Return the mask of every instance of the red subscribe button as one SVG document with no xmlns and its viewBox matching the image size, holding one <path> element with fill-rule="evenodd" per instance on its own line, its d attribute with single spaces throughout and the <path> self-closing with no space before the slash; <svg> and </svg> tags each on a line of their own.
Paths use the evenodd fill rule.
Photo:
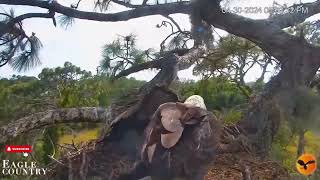
<svg viewBox="0 0 320 180">
<path fill-rule="evenodd" d="M 5 148 L 5 152 L 10 153 L 28 153 L 32 152 L 32 147 L 29 145 L 6 145 Z"/>
</svg>

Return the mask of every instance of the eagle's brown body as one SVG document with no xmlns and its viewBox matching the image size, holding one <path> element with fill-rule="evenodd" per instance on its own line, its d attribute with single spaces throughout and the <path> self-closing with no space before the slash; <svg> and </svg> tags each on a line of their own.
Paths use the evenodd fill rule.
<svg viewBox="0 0 320 180">
<path fill-rule="evenodd" d="M 131 173 L 132 174 L 122 178 L 134 180 L 147 176 L 151 176 L 153 180 L 167 180 L 179 178 L 179 179 L 194 180 L 202 180 L 209 164 L 214 158 L 219 140 L 220 123 L 216 119 L 213 114 L 201 108 L 181 103 L 165 103 L 159 107 L 152 117 L 150 122 L 147 127 L 145 133 L 145 140 L 141 152 L 141 159 Z"/>
</svg>

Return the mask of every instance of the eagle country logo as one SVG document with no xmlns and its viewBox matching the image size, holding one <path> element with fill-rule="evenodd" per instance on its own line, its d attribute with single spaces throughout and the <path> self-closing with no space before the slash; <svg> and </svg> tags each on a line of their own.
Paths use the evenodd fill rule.
<svg viewBox="0 0 320 180">
<path fill-rule="evenodd" d="M 316 160 L 315 156 L 314 156 L 310 154 L 304 154 L 300 156 L 297 161 L 296 164 L 297 171 L 301 174 L 307 176 L 311 175 L 316 169 L 317 165 L 316 164 Z"/>
<path fill-rule="evenodd" d="M 38 168 L 36 162 L 24 161 L 1 160 L 0 163 L 0 170 L 2 175 L 7 176 L 18 175 L 25 176 L 42 175 L 46 175 L 46 168 Z M 6 145 L 5 150 L 6 153 L 16 153 L 21 154 L 25 159 L 32 151 L 32 150 L 31 146 L 27 145 Z"/>
</svg>

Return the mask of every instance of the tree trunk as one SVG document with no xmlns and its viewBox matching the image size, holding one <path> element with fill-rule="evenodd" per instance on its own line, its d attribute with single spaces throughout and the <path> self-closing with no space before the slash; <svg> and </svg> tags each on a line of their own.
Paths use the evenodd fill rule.
<svg viewBox="0 0 320 180">
<path fill-rule="evenodd" d="M 299 130 L 298 139 L 297 153 L 297 157 L 301 156 L 305 151 L 304 149 L 305 147 L 305 138 L 304 134 L 305 136 L 305 131 L 303 130 Z"/>
<path fill-rule="evenodd" d="M 294 107 L 290 107 L 284 102 L 280 102 L 278 95 L 286 92 L 290 93 L 295 89 L 308 87 L 320 66 L 320 48 L 309 44 L 305 39 L 289 35 L 278 26 L 271 26 L 269 22 L 258 22 L 254 20 L 231 14 L 224 14 L 217 10 L 214 14 L 211 6 L 206 6 L 204 9 L 206 20 L 215 26 L 223 29 L 233 34 L 249 39 L 258 45 L 266 52 L 278 60 L 281 64 L 281 71 L 267 83 L 262 93 L 251 100 L 249 108 L 245 116 L 239 125 L 247 131 L 249 138 L 253 145 L 256 153 L 264 156 L 268 154 L 273 138 L 279 127 L 281 112 L 285 109 L 290 115 Z"/>
<path fill-rule="evenodd" d="M 239 124 L 248 132 L 253 144 L 256 148 L 256 152 L 262 155 L 266 155 L 270 149 L 273 138 L 278 129 L 281 118 L 281 112 L 285 111 L 291 115 L 294 110 L 295 106 L 291 106 L 284 101 L 282 101 L 280 96 L 284 94 L 294 96 L 294 89 L 307 88 L 319 68 L 319 64 L 320 54 L 311 46 L 306 44 L 305 40 L 302 40 L 290 45 L 292 52 L 289 54 L 285 53 L 285 57 L 283 57 L 282 62 L 284 62 L 278 75 L 272 78 L 265 88 L 261 95 L 252 100 L 250 107 L 244 119 Z"/>
</svg>

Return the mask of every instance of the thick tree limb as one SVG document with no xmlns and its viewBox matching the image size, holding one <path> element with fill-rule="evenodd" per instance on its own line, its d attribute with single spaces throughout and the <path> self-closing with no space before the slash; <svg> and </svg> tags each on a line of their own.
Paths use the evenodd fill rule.
<svg viewBox="0 0 320 180">
<path fill-rule="evenodd" d="M 24 20 L 30 18 L 52 18 L 54 17 L 54 13 L 27 13 L 22 15 L 21 15 L 11 19 L 8 23 L 4 24 L 5 23 L 0 23 L 2 24 L 0 28 L 0 37 L 1 37 L 6 33 L 10 32 L 14 34 L 25 34 L 25 33 L 22 29 L 22 28 L 20 29 L 14 26 L 17 23 L 19 23 Z"/>
<path fill-rule="evenodd" d="M 135 5 L 115 0 L 112 2 L 134 9 L 117 13 L 110 13 L 110 14 L 90 12 L 80 11 L 73 8 L 67 7 L 60 4 L 54 1 L 54 2 L 50 4 L 46 1 L 24 0 L 0 0 L 0 4 L 34 6 L 47 9 L 59 13 L 72 17 L 82 19 L 92 20 L 99 21 L 109 21 L 113 22 L 118 21 L 124 21 L 135 18 L 152 15 L 167 15 L 176 13 L 180 13 L 189 14 L 191 11 L 191 6 L 189 2 L 171 3 L 156 5 L 147 5 L 144 3 L 141 5 Z M 279 28 L 283 28 L 287 27 L 303 22 L 307 18 L 313 15 L 320 13 L 320 0 L 312 3 L 304 3 L 296 5 L 289 7 L 295 9 L 295 11 L 280 15 L 275 16 L 264 20 L 251 20 L 257 22 L 262 22 Z M 305 9 L 309 10 L 306 12 L 297 11 L 298 7 L 302 7 Z M 234 18 L 234 21 L 238 20 L 238 18 Z M 213 8 L 216 10 L 219 8 L 215 7 Z M 213 15 L 217 13 L 211 13 Z"/>
<path fill-rule="evenodd" d="M 88 122 L 97 123 L 109 121 L 112 117 L 112 113 L 110 108 L 108 109 L 92 107 L 86 107 L 82 108 L 72 108 L 52 110 L 47 111 L 34 114 L 17 120 L 12 122 L 7 125 L 0 127 L 0 143 L 4 143 L 8 140 L 22 134 L 30 131 L 31 130 L 41 128 L 45 126 L 52 125 L 59 123 L 69 123 Z"/>
<path fill-rule="evenodd" d="M 115 76 L 115 79 L 129 75 L 136 72 L 143 70 L 155 68 L 156 69 L 163 69 L 168 68 L 172 62 L 171 56 L 165 56 L 165 57 L 155 60 L 135 65 L 127 69 L 122 71 Z M 176 54 L 178 62 L 178 70 L 183 70 L 188 68 L 196 61 L 204 55 L 205 51 L 206 50 L 202 47 L 198 47 L 200 48 L 195 48 L 190 50 L 186 49 L 183 49 L 178 52 L 171 51 L 173 52 L 168 52 L 168 54 Z"/>
<path fill-rule="evenodd" d="M 183 70 L 188 68 L 196 61 L 203 56 L 205 52 L 205 48 L 201 47 L 196 47 L 194 48 L 189 50 L 185 49 L 183 49 L 179 51 L 168 53 L 165 58 L 165 61 L 161 61 L 163 62 L 162 67 L 158 74 L 150 81 L 143 86 L 140 90 L 146 92 L 150 92 L 150 88 L 151 89 L 156 86 L 160 86 L 167 87 L 171 84 L 172 81 L 176 79 L 178 70 Z"/>
<path fill-rule="evenodd" d="M 24 14 L 16 17 L 12 20 L 14 24 L 15 23 L 20 22 L 23 20 L 30 18 L 52 18 L 53 16 L 53 14 L 51 13 L 26 13 L 28 14 Z"/>
<path fill-rule="evenodd" d="M 191 7 L 189 3 L 174 3 L 155 5 L 145 6 L 138 8 L 130 10 L 120 12 L 116 13 L 103 13 L 89 12 L 77 10 L 69 7 L 64 6 L 54 1 L 51 4 L 46 1 L 24 0 L 0 0 L 0 4 L 15 5 L 22 5 L 39 7 L 43 8 L 59 13 L 63 14 L 67 16 L 82 19 L 98 21 L 107 21 L 111 22 L 124 21 L 136 18 L 153 15 L 165 15 L 177 13 L 183 13 L 185 14 L 190 12 Z"/>
<path fill-rule="evenodd" d="M 159 59 L 157 60 L 149 61 L 147 62 L 135 65 L 134 65 L 131 67 L 127 69 L 122 71 L 115 76 L 115 79 L 129 75 L 133 73 L 141 71 L 141 70 L 150 69 L 154 68 L 159 69 L 161 68 L 163 63 L 162 61 L 164 61 L 163 59 Z"/>
<path fill-rule="evenodd" d="M 143 5 L 138 5 L 123 1 L 119 0 L 113 0 L 111 1 L 117 4 L 121 5 L 128 8 L 138 8 L 146 6 L 151 6 L 149 5 L 145 5 L 147 4 Z"/>
</svg>

